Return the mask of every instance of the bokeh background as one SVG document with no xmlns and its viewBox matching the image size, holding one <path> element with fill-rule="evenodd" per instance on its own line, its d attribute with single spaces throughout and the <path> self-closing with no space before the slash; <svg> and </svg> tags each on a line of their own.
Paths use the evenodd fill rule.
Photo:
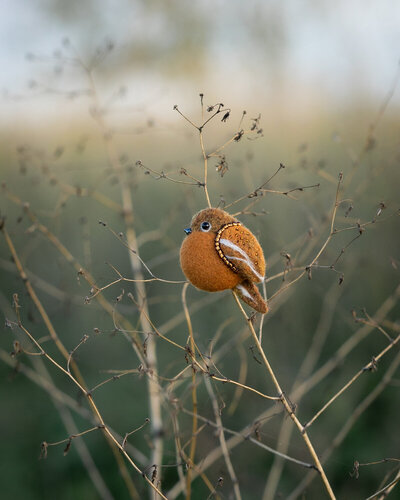
<svg viewBox="0 0 400 500">
<path fill-rule="evenodd" d="M 290 391 L 327 304 L 333 311 L 327 339 L 315 368 L 322 366 L 359 327 L 350 310 L 373 315 L 388 298 L 395 297 L 384 326 L 394 338 L 398 333 L 399 244 L 400 128 L 398 76 L 400 37 L 400 5 L 395 1 L 231 1 L 111 1 L 39 0 L 35 2 L 3 0 L 0 5 L 0 86 L 2 90 L 0 124 L 0 210 L 22 262 L 66 347 L 72 351 L 85 333 L 91 337 L 75 357 L 90 387 L 109 376 L 103 371 L 137 368 L 138 361 L 123 335 L 116 333 L 112 319 L 94 303 L 84 304 L 90 288 L 33 225 L 11 192 L 30 207 L 102 286 L 116 278 L 107 261 L 129 278 L 131 274 L 126 248 L 97 221 L 103 220 L 117 232 L 124 231 L 122 214 L 93 197 L 93 190 L 120 204 L 120 186 L 107 158 L 106 145 L 111 139 L 133 194 L 135 222 L 142 257 L 156 275 L 171 280 L 184 280 L 179 265 L 179 247 L 192 214 L 206 205 L 202 189 L 157 178 L 153 170 L 183 181 L 182 167 L 199 179 L 204 174 L 197 132 L 172 109 L 174 105 L 198 124 L 201 118 L 199 93 L 203 93 L 206 106 L 221 102 L 233 111 L 225 124 L 218 118 L 205 130 L 206 150 L 213 151 L 236 133 L 244 109 L 246 125 L 261 114 L 262 133 L 248 136 L 224 149 L 228 170 L 222 178 L 210 161 L 209 186 L 212 203 L 230 202 L 260 186 L 283 162 L 285 166 L 268 186 L 281 192 L 300 186 L 321 186 L 292 193 L 295 199 L 280 194 L 265 195 L 254 209 L 258 215 L 245 214 L 240 217 L 259 237 L 269 263 L 268 276 L 284 270 L 288 252 L 294 266 L 305 266 L 314 253 L 301 261 L 301 255 L 313 234 L 319 248 L 330 231 L 326 221 L 334 202 L 339 171 L 345 179 L 336 224 L 339 229 L 376 219 L 346 250 L 336 266 L 339 272 L 314 268 L 311 281 L 306 276 L 273 302 L 264 329 L 264 346 L 284 388 Z M 69 436 L 48 393 L 26 377 L 9 355 L 15 338 L 23 340 L 17 328 L 1 327 L 1 452 L 0 480 L 3 498 L 100 498 L 74 448 L 64 457 L 63 446 L 50 448 L 47 460 L 38 460 L 41 441 L 55 442 Z M 354 460 L 364 463 L 398 456 L 399 374 L 358 420 L 325 467 L 339 498 L 365 498 L 376 490 L 395 463 L 361 468 L 359 480 L 350 475 Z M 140 425 L 149 416 L 145 379 L 133 374 L 103 387 L 95 395 L 104 417 L 121 435 Z M 206 353 L 219 326 L 231 318 L 218 341 L 220 347 L 245 327 L 229 293 L 211 296 L 190 287 L 188 297 L 197 343 Z M 363 375 L 314 425 L 310 433 L 318 452 L 322 453 L 347 422 L 358 403 L 374 389 L 398 351 L 395 347 L 381 362 L 376 373 Z M 325 379 L 302 400 L 297 412 L 301 421 L 305 421 L 356 372 L 387 345 L 387 339 L 376 329 Z M 23 320 L 37 338 L 45 336 L 41 319 L 23 287 L 1 234 L 0 241 L 0 306 L 4 324 L 15 319 L 11 294 L 19 293 Z M 182 317 L 181 286 L 155 282 L 147 286 L 152 321 L 174 340 L 184 345 L 188 330 Z M 245 442 L 231 451 L 244 499 L 262 498 L 273 456 Z M 237 379 L 244 362 L 248 367 L 247 384 L 270 393 L 274 390 L 249 349 L 250 339 L 227 347 L 218 366 L 226 376 Z M 84 438 L 113 498 L 130 498 L 111 453 L 99 432 Z M 226 427 L 239 431 L 266 409 L 265 402 L 244 392 L 235 410 L 221 412 Z M 167 344 L 157 342 L 161 374 L 171 378 L 184 364 L 183 357 Z M 335 235 L 318 263 L 328 267 L 358 233 L 356 229 Z M 72 60 L 78 57 L 87 64 L 98 60 L 93 76 L 102 117 L 109 135 L 99 127 L 86 75 Z M 275 497 L 286 499 L 305 474 L 301 467 L 286 464 Z M 222 475 L 221 498 L 231 498 L 233 488 L 222 459 L 206 472 L 214 485 Z M 278 414 L 262 424 L 261 441 L 275 448 L 283 415 Z M 166 444 L 164 463 L 175 463 L 169 406 L 164 405 Z M 55 383 L 85 408 L 72 385 L 61 375 L 47 365 Z M 131 440 L 147 458 L 151 453 L 151 436 L 145 429 Z M 214 432 L 207 430 L 199 446 L 198 460 L 219 444 Z M 295 435 L 288 450 L 290 455 L 309 460 L 303 441 Z M 139 314 L 126 296 L 116 307 L 135 324 Z M 236 399 L 233 387 L 218 386 L 219 402 L 229 407 Z M 201 384 L 199 412 L 213 420 L 212 406 Z M 128 284 L 119 284 L 104 293 L 110 301 L 134 288 Z M 163 470 L 163 490 L 168 491 L 178 479 L 174 468 Z M 324 493 L 318 478 L 308 487 L 305 498 L 322 498 Z M 197 478 L 192 498 L 208 498 L 208 488 Z M 19 356 L 19 363 L 40 371 L 33 357 Z M 178 395 L 190 410 L 189 381 Z M 182 437 L 189 438 L 190 418 L 182 415 Z M 141 498 L 147 496 L 141 477 L 132 475 Z M 268 285 L 269 296 L 285 284 L 278 278 Z M 89 427 L 86 419 L 73 414 L 79 430 Z M 51 343 L 45 345 L 57 356 Z"/>
</svg>

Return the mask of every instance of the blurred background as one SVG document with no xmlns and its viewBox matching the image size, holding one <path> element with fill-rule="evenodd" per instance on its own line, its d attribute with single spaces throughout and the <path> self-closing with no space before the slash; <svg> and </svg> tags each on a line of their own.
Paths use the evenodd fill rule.
<svg viewBox="0 0 400 500">
<path fill-rule="evenodd" d="M 264 347 L 285 390 L 290 391 L 317 331 L 326 327 L 326 339 L 312 371 L 324 365 L 362 325 L 355 323 L 351 311 L 373 315 L 386 303 L 380 322 L 393 338 L 399 333 L 399 309 L 395 292 L 399 282 L 400 93 L 399 89 L 400 5 L 397 1 L 236 1 L 115 1 L 39 0 L 35 2 L 2 0 L 0 7 L 1 112 L 0 119 L 0 211 L 24 267 L 67 349 L 72 350 L 86 333 L 91 336 L 75 358 L 90 388 L 107 378 L 110 370 L 137 368 L 139 362 L 109 315 L 94 302 L 84 304 L 90 288 L 30 219 L 24 204 L 50 229 L 101 287 L 116 278 L 108 262 L 127 277 L 132 277 L 126 247 L 97 221 L 103 220 L 116 232 L 124 231 L 120 185 L 107 154 L 110 142 L 131 190 L 141 257 L 157 276 L 171 280 L 184 280 L 179 264 L 179 248 L 192 214 L 206 205 L 202 188 L 160 178 L 161 171 L 176 181 L 189 181 L 181 169 L 202 180 L 203 164 L 197 131 L 173 109 L 174 105 L 198 125 L 201 120 L 200 92 L 207 107 L 221 102 L 232 111 L 226 123 L 218 116 L 204 129 L 205 150 L 210 153 L 259 119 L 257 130 L 224 148 L 224 169 L 219 168 L 222 157 L 209 161 L 209 187 L 212 204 L 229 204 L 261 185 L 284 164 L 267 188 L 289 194 L 267 193 L 239 218 L 258 235 L 269 263 L 267 277 L 291 267 L 305 267 L 326 240 L 340 171 L 344 176 L 335 228 L 346 230 L 334 236 L 312 272 L 273 300 L 264 328 Z M 10 358 L 14 339 L 22 340 L 12 307 L 12 293 L 19 293 L 22 319 L 36 338 L 46 337 L 42 322 L 17 273 L 2 235 L 0 239 L 0 305 L 4 319 L 0 338 L 1 452 L 0 478 L 3 498 L 100 498 L 74 446 L 65 457 L 62 446 L 49 448 L 47 460 L 38 460 L 41 441 L 55 442 L 69 437 L 59 411 L 39 382 L 27 379 L 28 368 L 44 375 L 36 359 L 25 355 Z M 350 475 L 354 460 L 365 463 L 398 456 L 400 441 L 397 428 L 399 373 L 362 414 L 327 462 L 326 471 L 339 498 L 365 498 L 378 489 L 395 464 L 381 464 L 360 470 L 359 478 Z M 211 296 L 190 287 L 187 299 L 199 348 L 209 353 L 211 339 L 220 332 L 214 349 L 225 347 L 217 368 L 236 380 L 247 366 L 247 384 L 271 394 L 273 387 L 252 355 L 250 338 L 229 343 L 245 327 L 229 293 Z M 95 398 L 107 422 L 123 436 L 149 417 L 145 378 L 133 374 L 99 388 Z M 314 425 L 309 433 L 320 455 L 329 447 L 361 401 L 375 389 L 398 353 L 396 346 L 383 358 L 376 373 L 363 375 Z M 387 339 L 376 328 L 319 384 L 302 399 L 297 410 L 304 423 L 363 366 L 387 345 Z M 182 285 L 153 282 L 147 288 L 151 319 L 163 333 L 184 346 L 187 336 L 181 301 Z M 232 449 L 231 456 L 245 499 L 267 498 L 267 480 L 274 456 L 246 442 Z M 238 398 L 233 387 L 221 384 L 217 390 L 224 426 L 238 431 L 253 423 L 269 406 L 247 392 Z M 112 497 L 130 498 L 111 452 L 100 433 L 91 433 L 84 439 Z M 136 325 L 140 315 L 125 295 L 134 288 L 125 282 L 103 292 L 118 311 Z M 172 378 L 186 363 L 180 353 L 157 339 L 161 375 Z M 305 474 L 301 466 L 286 464 L 272 498 L 288 498 Z M 232 485 L 223 460 L 218 460 L 206 471 L 213 486 L 224 476 L 219 497 L 232 498 Z M 262 423 L 261 441 L 276 449 L 281 443 L 276 439 L 284 419 L 279 412 Z M 163 404 L 166 442 L 164 464 L 176 463 L 170 406 Z M 146 428 L 132 439 L 146 464 L 151 451 L 151 437 Z M 202 433 L 196 461 L 219 445 L 213 430 Z M 73 386 L 47 364 L 54 383 L 84 408 Z M 199 413 L 214 421 L 215 417 L 204 384 L 199 385 Z M 309 462 L 303 441 L 294 433 L 287 454 Z M 163 491 L 168 491 L 177 481 L 176 468 L 163 470 Z M 283 283 L 281 276 L 266 285 L 269 297 L 297 275 L 293 271 Z M 200 479 L 194 480 L 193 499 L 205 499 L 210 493 Z M 307 487 L 305 498 L 323 498 L 319 478 Z M 183 442 L 190 437 L 191 416 L 179 415 Z M 186 408 L 191 406 L 189 380 L 176 393 Z M 147 496 L 142 478 L 131 472 L 140 498 Z M 75 412 L 73 418 L 80 431 L 90 426 L 83 416 Z M 250 200 L 232 206 L 231 212 L 242 211 Z M 357 224 L 367 224 L 361 237 L 358 229 Z M 49 353 L 59 356 L 49 341 Z M 115 304 L 124 289 L 124 299 Z"/>
</svg>

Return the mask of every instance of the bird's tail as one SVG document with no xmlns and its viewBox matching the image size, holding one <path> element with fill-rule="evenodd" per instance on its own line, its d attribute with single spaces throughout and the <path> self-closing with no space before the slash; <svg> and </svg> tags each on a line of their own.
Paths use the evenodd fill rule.
<svg viewBox="0 0 400 500">
<path fill-rule="evenodd" d="M 261 295 L 256 285 L 248 280 L 245 280 L 242 282 L 233 289 L 234 291 L 239 297 L 243 301 L 258 312 L 265 314 L 268 312 L 268 306 L 267 304 Z"/>
</svg>

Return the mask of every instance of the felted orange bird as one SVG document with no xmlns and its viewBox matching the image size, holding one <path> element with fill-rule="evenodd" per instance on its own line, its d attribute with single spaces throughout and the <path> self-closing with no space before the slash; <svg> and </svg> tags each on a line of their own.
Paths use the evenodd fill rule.
<svg viewBox="0 0 400 500">
<path fill-rule="evenodd" d="M 263 281 L 265 272 L 265 261 L 262 249 L 255 236 L 239 221 L 223 210 L 216 208 L 206 208 L 193 217 L 190 228 L 183 229 L 187 235 L 182 244 L 180 252 L 180 259 L 181 267 L 185 275 L 192 284 L 199 289 L 214 292 L 231 289 L 247 304 L 257 311 L 263 314 L 268 313 L 268 306 L 255 284 Z"/>
</svg>

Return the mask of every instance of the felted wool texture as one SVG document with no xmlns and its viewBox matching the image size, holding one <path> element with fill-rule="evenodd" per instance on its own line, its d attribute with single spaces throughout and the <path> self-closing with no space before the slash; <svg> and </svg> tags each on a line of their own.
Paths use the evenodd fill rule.
<svg viewBox="0 0 400 500">
<path fill-rule="evenodd" d="M 264 314 L 268 311 L 268 307 L 254 283 L 263 281 L 265 272 L 265 261 L 262 249 L 254 235 L 236 219 L 223 210 L 214 208 L 207 208 L 194 215 L 192 219 L 191 228 L 192 232 L 185 238 L 181 247 L 180 257 L 182 270 L 191 283 L 196 287 L 203 290 L 214 292 L 232 288 L 242 300 L 257 311 Z M 202 230 L 202 224 L 205 220 L 211 225 L 208 231 Z"/>
<path fill-rule="evenodd" d="M 245 280 L 233 289 L 239 295 L 240 299 L 257 311 L 263 314 L 267 313 L 269 308 L 267 304 L 261 295 L 258 289 L 254 283 Z M 241 287 L 243 287 L 250 297 L 246 296 L 246 294 L 242 291 Z"/>
<path fill-rule="evenodd" d="M 206 221 L 210 222 L 212 226 L 211 231 L 215 233 L 223 226 L 228 223 L 233 222 L 239 222 L 238 220 L 223 210 L 216 208 L 208 208 L 202 210 L 193 216 L 191 224 L 192 231 L 200 231 L 201 222 Z"/>
<path fill-rule="evenodd" d="M 232 262 L 242 277 L 247 279 L 252 282 L 261 282 L 265 274 L 265 261 L 262 249 L 255 236 L 254 236 L 244 225 L 227 227 L 222 233 L 220 243 L 221 249 L 226 257 Z M 242 251 L 239 251 L 223 241 L 227 240 Z"/>
<path fill-rule="evenodd" d="M 184 239 L 181 247 L 180 256 L 180 261 L 183 272 L 192 284 L 199 289 L 211 292 L 215 292 L 233 288 L 242 281 L 242 277 L 235 273 L 225 264 L 216 251 L 214 242 L 215 238 L 215 233 L 209 232 L 194 231 Z"/>
</svg>

